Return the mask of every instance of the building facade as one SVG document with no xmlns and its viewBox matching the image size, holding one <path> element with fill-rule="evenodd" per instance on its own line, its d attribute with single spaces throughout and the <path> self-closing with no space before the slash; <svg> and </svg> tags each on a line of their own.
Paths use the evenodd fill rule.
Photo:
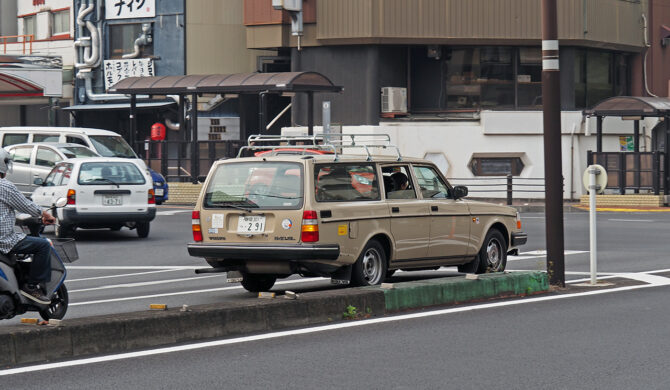
<svg viewBox="0 0 670 390">
<path fill-rule="evenodd" d="M 335 84 L 345 86 L 341 95 L 324 95 L 317 98 L 331 101 L 331 121 L 341 124 L 345 132 L 388 132 L 404 154 L 434 159 L 450 178 L 475 179 L 511 174 L 520 179 L 540 179 L 544 176 L 541 77 L 541 2 L 533 0 L 488 1 L 484 0 L 302 0 L 303 33 L 300 37 L 292 34 L 291 12 L 272 7 L 282 2 L 245 0 L 247 47 L 257 49 L 291 49 L 291 69 L 295 71 L 313 70 L 328 76 Z M 666 59 L 670 18 L 668 3 L 661 0 L 572 0 L 558 2 L 558 26 L 560 50 L 563 170 L 565 181 L 565 198 L 575 199 L 583 192 L 581 181 L 588 150 L 595 150 L 595 119 L 584 116 L 582 112 L 606 98 L 621 95 L 648 96 L 668 96 L 669 67 Z M 617 151 L 632 132 L 631 122 L 608 117 L 604 123 L 603 150 Z M 641 151 L 663 149 L 657 118 L 642 121 Z M 305 102 L 294 101 L 293 122 L 297 127 L 305 123 L 307 115 Z M 544 197 L 542 191 L 519 194 L 519 197 Z M 317 124 L 320 120 L 320 110 L 315 110 Z"/>
</svg>

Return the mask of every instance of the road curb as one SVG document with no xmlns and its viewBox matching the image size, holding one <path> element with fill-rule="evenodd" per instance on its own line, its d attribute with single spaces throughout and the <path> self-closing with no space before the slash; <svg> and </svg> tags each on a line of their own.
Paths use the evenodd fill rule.
<svg viewBox="0 0 670 390">
<path fill-rule="evenodd" d="M 93 355 L 118 353 L 173 344 L 262 332 L 341 321 L 349 306 L 355 308 L 356 316 L 381 316 L 396 311 L 508 296 L 523 295 L 548 291 L 548 278 L 545 272 L 516 272 L 481 275 L 475 281 L 461 277 L 450 277 L 411 282 L 394 283 L 392 290 L 378 287 L 350 288 L 304 293 L 294 300 L 284 298 L 247 300 L 196 306 L 182 312 L 177 308 L 160 311 L 149 311 L 64 320 L 61 326 L 16 325 L 0 328 L 0 366 L 9 366 Z"/>
</svg>

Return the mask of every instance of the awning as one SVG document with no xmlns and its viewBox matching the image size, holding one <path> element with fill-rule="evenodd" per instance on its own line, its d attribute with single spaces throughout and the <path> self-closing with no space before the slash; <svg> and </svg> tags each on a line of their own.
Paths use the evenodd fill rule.
<svg viewBox="0 0 670 390">
<path fill-rule="evenodd" d="M 63 110 L 74 111 L 85 111 L 108 110 L 130 110 L 130 102 L 126 103 L 95 104 L 76 105 L 63 108 Z M 176 105 L 175 101 L 165 101 L 163 102 L 139 102 L 135 105 L 137 109 L 144 109 L 165 108 L 172 105 Z"/>
<path fill-rule="evenodd" d="M 616 96 L 604 100 L 598 103 L 591 109 L 585 111 L 585 114 L 592 116 L 628 116 L 651 117 L 662 117 L 670 114 L 670 99 L 662 97 L 648 97 L 626 96 Z"/>
<path fill-rule="evenodd" d="M 62 69 L 56 69 L 20 68 L 15 67 L 3 66 L 0 69 L 0 98 L 7 97 L 36 97 L 47 96 L 58 97 L 62 96 Z"/>
<path fill-rule="evenodd" d="M 29 81 L 19 77 L 8 74 L 0 73 L 0 98 L 7 97 L 24 97 L 43 96 L 43 91 L 41 87 Z"/>
<path fill-rule="evenodd" d="M 340 92 L 343 87 L 334 85 L 328 78 L 318 72 L 281 72 L 279 73 L 250 73 L 176 76 L 132 77 L 121 80 L 109 89 L 109 93 L 132 94 L 165 95 L 170 94 L 214 93 L 218 94 L 227 93 L 259 93 L 264 91 L 275 92 Z"/>
</svg>

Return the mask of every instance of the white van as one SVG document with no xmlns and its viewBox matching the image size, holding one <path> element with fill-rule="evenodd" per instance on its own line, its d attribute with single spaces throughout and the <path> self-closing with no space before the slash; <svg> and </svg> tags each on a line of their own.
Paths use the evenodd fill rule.
<svg viewBox="0 0 670 390">
<path fill-rule="evenodd" d="M 107 130 L 87 128 L 63 127 L 42 127 L 22 126 L 20 127 L 0 127 L 0 146 L 5 147 L 16 144 L 25 143 L 47 142 L 70 143 L 80 144 L 90 148 L 103 157 L 117 157 L 139 159 L 127 142 L 117 133 Z M 144 166 L 144 161 L 140 160 Z"/>
</svg>

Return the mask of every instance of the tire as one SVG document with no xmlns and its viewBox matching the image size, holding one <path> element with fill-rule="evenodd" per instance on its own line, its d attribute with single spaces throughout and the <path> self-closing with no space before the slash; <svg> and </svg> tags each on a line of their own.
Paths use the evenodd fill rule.
<svg viewBox="0 0 670 390">
<path fill-rule="evenodd" d="M 114 231 L 120 231 L 122 227 L 121 225 L 116 225 L 109 228 L 111 229 L 109 230 Z"/>
<path fill-rule="evenodd" d="M 148 237 L 150 230 L 150 223 L 148 222 L 138 222 L 136 225 L 137 234 L 139 238 L 144 238 Z"/>
<path fill-rule="evenodd" d="M 354 286 L 368 286 L 380 284 L 386 278 L 387 264 L 386 253 L 381 244 L 375 240 L 371 240 L 366 245 L 361 254 L 352 267 L 351 284 Z"/>
<path fill-rule="evenodd" d="M 492 229 L 487 234 L 477 257 L 476 261 L 478 261 L 476 273 L 480 274 L 483 273 L 502 272 L 505 270 L 507 258 L 507 244 L 501 232 L 496 229 Z"/>
<path fill-rule="evenodd" d="M 460 265 L 458 265 L 458 272 L 463 273 L 480 273 L 482 272 L 477 272 L 479 267 L 480 259 L 479 255 L 475 256 L 473 260 L 468 263 Z"/>
<path fill-rule="evenodd" d="M 56 218 L 55 229 L 55 236 L 58 238 L 71 238 L 74 234 L 74 232 L 75 228 L 65 225 L 62 224 L 60 219 Z"/>
<path fill-rule="evenodd" d="M 244 288 L 249 292 L 256 293 L 270 290 L 275 283 L 277 278 L 275 275 L 263 274 L 253 274 L 243 273 L 243 279 L 241 283 Z"/>
<path fill-rule="evenodd" d="M 162 205 L 163 201 L 155 201 L 155 204 L 158 206 Z"/>
<path fill-rule="evenodd" d="M 38 311 L 40 315 L 44 320 L 55 319 L 63 319 L 67 311 L 69 300 L 68 292 L 65 284 L 61 284 L 61 286 L 57 289 L 52 298 L 52 302 L 47 309 Z"/>
</svg>

